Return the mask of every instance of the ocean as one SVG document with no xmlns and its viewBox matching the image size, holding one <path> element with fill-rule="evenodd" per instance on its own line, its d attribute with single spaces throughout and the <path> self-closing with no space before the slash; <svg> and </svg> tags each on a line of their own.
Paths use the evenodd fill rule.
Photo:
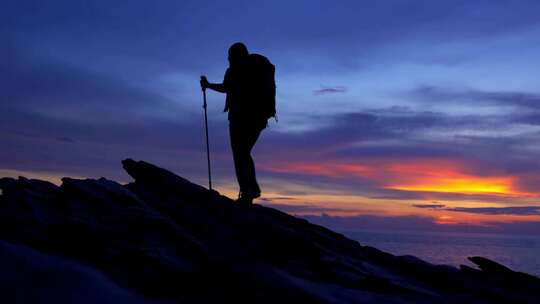
<svg viewBox="0 0 540 304">
<path fill-rule="evenodd" d="M 341 231 L 345 236 L 358 241 L 362 245 L 368 245 L 396 255 L 413 255 L 431 263 L 458 266 L 462 264 L 472 266 L 473 264 L 466 259 L 471 256 L 482 256 L 502 264 L 516 271 L 522 271 L 540 277 L 540 236 L 522 236 L 495 234 L 461 233 L 437 233 L 409 231 L 383 231 L 363 230 L 361 231 Z"/>
</svg>

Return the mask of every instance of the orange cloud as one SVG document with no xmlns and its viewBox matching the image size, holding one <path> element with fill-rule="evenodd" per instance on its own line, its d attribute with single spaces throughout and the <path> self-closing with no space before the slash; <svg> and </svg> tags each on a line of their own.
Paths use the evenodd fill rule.
<svg viewBox="0 0 540 304">
<path fill-rule="evenodd" d="M 435 223 L 437 224 L 444 225 L 448 225 L 457 224 L 457 223 L 452 216 L 445 215 L 441 215 L 443 216 L 440 216 L 435 219 Z"/>
<path fill-rule="evenodd" d="M 281 163 L 262 166 L 267 170 L 274 172 L 312 175 L 333 178 L 360 177 L 371 181 L 383 188 L 405 191 L 468 194 L 480 194 L 519 197 L 528 197 L 538 195 L 519 191 L 516 186 L 518 177 L 509 175 L 481 175 L 470 172 L 466 163 L 458 160 L 450 159 L 409 159 L 404 161 L 400 160 L 382 160 L 359 163 L 348 163 L 340 161 L 304 162 Z"/>
<path fill-rule="evenodd" d="M 500 194 L 513 195 L 520 194 L 513 191 L 513 177 L 490 177 L 482 178 L 466 176 L 461 177 L 451 177 L 422 182 L 398 185 L 390 185 L 385 188 L 400 190 L 411 191 L 443 192 L 450 193 L 477 194 Z"/>
<path fill-rule="evenodd" d="M 529 196 L 532 194 L 521 192 L 515 187 L 517 177 L 500 175 L 494 176 L 480 176 L 467 173 L 466 164 L 453 160 L 434 160 L 420 163 L 407 163 L 391 164 L 386 167 L 386 170 L 390 171 L 397 177 L 397 181 L 386 185 L 385 188 L 406 191 L 442 192 L 447 193 L 503 195 L 508 196 Z"/>
</svg>

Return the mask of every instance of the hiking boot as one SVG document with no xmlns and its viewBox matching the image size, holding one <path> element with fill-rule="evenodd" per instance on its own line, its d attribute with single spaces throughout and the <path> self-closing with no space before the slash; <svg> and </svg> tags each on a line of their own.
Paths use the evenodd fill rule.
<svg viewBox="0 0 540 304">
<path fill-rule="evenodd" d="M 238 203 L 242 205 L 252 205 L 253 203 L 253 199 L 260 197 L 260 192 L 256 193 L 244 192 L 240 192 L 236 201 Z"/>
<path fill-rule="evenodd" d="M 236 201 L 240 206 L 249 206 L 253 205 L 253 198 L 248 197 L 244 196 L 240 196 Z"/>
</svg>

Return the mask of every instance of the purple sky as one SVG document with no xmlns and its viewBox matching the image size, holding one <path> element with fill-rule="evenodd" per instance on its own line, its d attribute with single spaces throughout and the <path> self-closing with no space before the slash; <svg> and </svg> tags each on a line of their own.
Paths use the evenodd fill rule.
<svg viewBox="0 0 540 304">
<path fill-rule="evenodd" d="M 206 165 L 199 76 L 206 73 L 211 81 L 220 81 L 227 66 L 227 46 L 243 40 L 251 51 L 267 55 L 277 67 L 278 123 L 272 121 L 255 148 L 259 179 L 270 203 L 283 205 L 292 212 L 306 213 L 318 216 L 329 213 L 335 216 L 386 218 L 411 217 L 429 221 L 432 225 L 453 224 L 505 223 L 534 230 L 538 227 L 540 200 L 540 92 L 538 88 L 540 73 L 540 2 L 536 1 L 397 1 L 131 1 L 112 4 L 108 1 L 7 1 L 0 10 L 2 41 L 0 45 L 0 176 L 26 175 L 55 180 L 62 176 L 103 177 L 129 182 L 119 163 L 124 157 L 142 159 L 164 166 L 195 182 L 206 184 Z M 209 115 L 213 167 L 218 188 L 229 195 L 236 187 L 228 141 L 226 115 L 221 112 L 225 96 L 209 92 Z M 442 207 L 421 207 L 431 203 Z"/>
</svg>

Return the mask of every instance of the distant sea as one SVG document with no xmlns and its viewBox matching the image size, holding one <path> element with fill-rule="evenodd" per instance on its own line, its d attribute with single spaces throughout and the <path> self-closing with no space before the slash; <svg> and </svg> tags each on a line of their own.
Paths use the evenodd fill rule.
<svg viewBox="0 0 540 304">
<path fill-rule="evenodd" d="M 516 271 L 522 271 L 540 277 L 540 236 L 523 236 L 496 234 L 452 233 L 437 233 L 409 231 L 381 231 L 364 230 L 360 231 L 341 231 L 345 236 L 358 241 L 362 245 L 368 245 L 396 255 L 413 255 L 431 263 L 458 266 L 462 264 L 473 266 L 466 257 L 475 256 L 482 256 L 502 264 Z"/>
</svg>

